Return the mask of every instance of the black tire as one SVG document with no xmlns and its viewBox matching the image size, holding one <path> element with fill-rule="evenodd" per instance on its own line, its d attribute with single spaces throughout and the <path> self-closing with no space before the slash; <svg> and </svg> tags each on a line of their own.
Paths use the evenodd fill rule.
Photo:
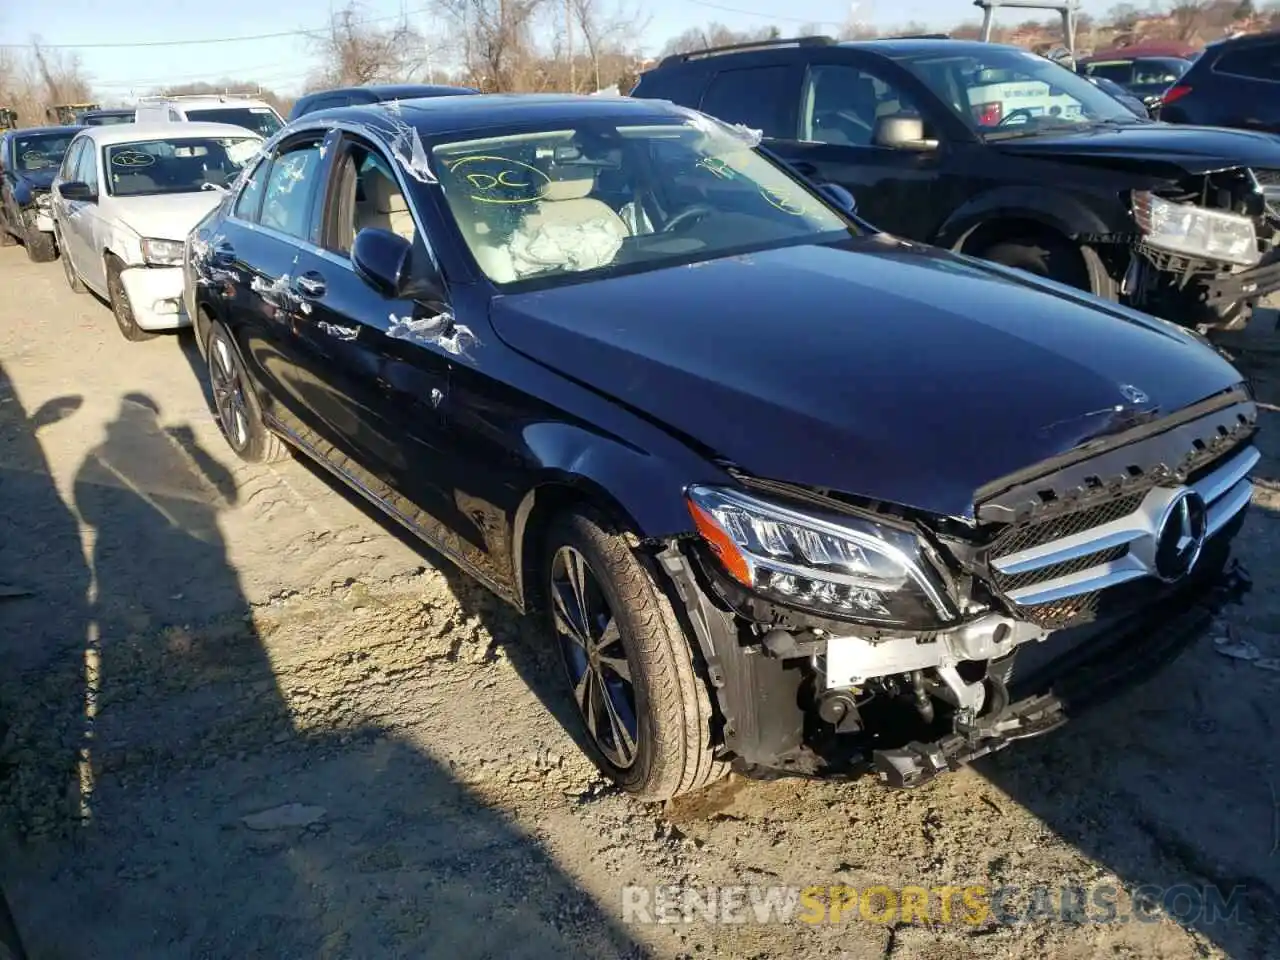
<svg viewBox="0 0 1280 960">
<path fill-rule="evenodd" d="M 116 257 L 107 256 L 107 276 L 108 296 L 111 309 L 123 337 L 130 342 L 143 342 L 154 338 L 156 334 L 145 330 L 138 326 L 122 279 L 123 265 Z"/>
<path fill-rule="evenodd" d="M 543 570 L 544 603 L 549 624 L 584 728 L 588 754 L 606 776 L 639 799 L 660 802 L 704 786 L 727 774 L 729 767 L 713 758 L 711 699 L 696 667 L 691 644 L 645 561 L 631 549 L 625 538 L 591 515 L 567 514 L 555 519 L 548 532 Z M 574 569 L 583 588 L 575 588 Z"/>
<path fill-rule="evenodd" d="M 1014 268 L 1086 291 L 1091 292 L 1089 273 L 1080 247 L 1065 239 L 1045 236 L 1016 240 L 1002 241 L 987 248 L 977 255 L 981 258 Z"/>
<path fill-rule="evenodd" d="M 31 229 L 26 232 L 24 243 L 28 258 L 33 262 L 40 263 L 52 262 L 57 256 L 57 247 L 52 234 L 41 230 Z"/>
<path fill-rule="evenodd" d="M 71 291 L 78 294 L 83 294 L 87 292 L 87 288 L 76 272 L 71 260 L 67 253 L 59 235 L 56 242 L 61 253 L 60 258 L 62 262 L 66 282 Z"/>
<path fill-rule="evenodd" d="M 205 354 L 208 364 L 214 404 L 213 411 L 222 433 L 235 454 L 245 462 L 266 463 L 283 460 L 289 456 L 288 448 L 264 423 L 258 402 L 238 351 L 226 329 L 217 321 L 210 325 Z"/>
</svg>

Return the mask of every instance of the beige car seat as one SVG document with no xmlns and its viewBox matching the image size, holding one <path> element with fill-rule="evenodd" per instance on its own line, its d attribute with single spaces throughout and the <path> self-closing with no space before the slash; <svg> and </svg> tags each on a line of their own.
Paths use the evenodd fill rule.
<svg viewBox="0 0 1280 960">
<path fill-rule="evenodd" d="M 406 200 L 398 185 L 377 168 L 372 168 L 363 175 L 363 192 L 365 199 L 357 203 L 357 217 L 358 229 L 377 228 L 395 233 L 412 242 L 416 233 L 414 222 Z"/>
<path fill-rule="evenodd" d="M 552 173 L 549 182 L 544 186 L 541 198 L 523 220 L 519 229 L 532 232 L 544 224 L 576 226 L 602 220 L 621 238 L 629 237 L 629 230 L 620 216 L 604 202 L 589 196 L 595 185 L 594 175 L 589 167 L 584 171 L 571 168 L 561 167 Z"/>
</svg>

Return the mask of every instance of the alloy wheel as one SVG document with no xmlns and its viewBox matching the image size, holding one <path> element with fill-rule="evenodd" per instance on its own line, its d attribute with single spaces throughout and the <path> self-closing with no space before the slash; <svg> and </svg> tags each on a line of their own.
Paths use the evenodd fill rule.
<svg viewBox="0 0 1280 960">
<path fill-rule="evenodd" d="M 594 743 L 610 764 L 621 770 L 634 765 L 638 750 L 639 727 L 634 686 L 618 622 L 595 575 L 582 553 L 572 547 L 562 546 L 555 554 L 551 565 L 550 590 L 554 627 L 563 661 L 579 712 Z"/>
<path fill-rule="evenodd" d="M 220 423 L 227 438 L 237 452 L 243 451 L 250 443 L 249 412 L 239 365 L 230 345 L 224 337 L 215 335 L 210 341 L 209 358 L 209 368 L 215 408 Z"/>
</svg>

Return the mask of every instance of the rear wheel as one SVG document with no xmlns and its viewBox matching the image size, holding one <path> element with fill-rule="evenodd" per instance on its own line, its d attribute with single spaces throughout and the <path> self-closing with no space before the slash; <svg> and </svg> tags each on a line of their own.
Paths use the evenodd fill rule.
<svg viewBox="0 0 1280 960">
<path fill-rule="evenodd" d="M 219 322 L 211 324 L 206 350 L 215 415 L 224 436 L 238 457 L 248 462 L 271 462 L 281 460 L 288 456 L 287 447 L 266 426 L 243 364 L 228 332 Z"/>
<path fill-rule="evenodd" d="M 978 255 L 982 258 L 1087 291 L 1091 291 L 1089 274 L 1080 248 L 1066 239 L 1045 236 L 999 242 L 987 248 Z"/>
<path fill-rule="evenodd" d="M 585 729 L 588 753 L 606 776 L 640 799 L 660 801 L 694 790 L 724 776 L 728 766 L 713 759 L 711 702 L 707 686 L 698 674 L 691 646 L 670 604 L 646 565 L 619 533 L 610 531 L 601 520 L 582 514 L 568 514 L 558 519 L 548 532 L 545 572 L 546 607 L 569 685 Z"/>
<path fill-rule="evenodd" d="M 155 334 L 138 327 L 128 295 L 122 280 L 123 263 L 111 255 L 107 259 L 107 282 L 110 306 L 119 328 L 125 339 L 131 342 L 142 342 L 153 338 Z"/>
</svg>

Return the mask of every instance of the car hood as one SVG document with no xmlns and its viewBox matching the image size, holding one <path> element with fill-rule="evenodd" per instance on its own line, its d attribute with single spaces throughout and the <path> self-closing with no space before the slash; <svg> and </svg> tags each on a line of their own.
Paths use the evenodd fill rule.
<svg viewBox="0 0 1280 960">
<path fill-rule="evenodd" d="M 18 174 L 19 179 L 23 181 L 31 188 L 46 190 L 50 188 L 57 171 L 55 167 L 47 170 L 29 171 L 24 171 Z"/>
<path fill-rule="evenodd" d="M 869 238 L 838 246 L 800 246 L 495 298 L 491 311 L 495 331 L 509 346 L 664 425 L 706 451 L 760 477 L 854 494 L 942 515 L 971 518 L 978 487 L 1132 424 L 1132 414 L 1174 411 L 1235 385 L 1242 377 L 1215 352 L 1175 326 L 1009 270 L 930 248 Z M 1129 405 L 1134 387 L 1150 400 Z"/>
<path fill-rule="evenodd" d="M 1074 132 L 1064 131 L 992 142 L 1002 153 L 1051 157 L 1055 160 L 1097 162 L 1125 166 L 1150 165 L 1155 173 L 1161 167 L 1172 166 L 1192 175 L 1243 166 L 1259 169 L 1280 169 L 1280 139 L 1268 134 L 1232 129 L 1152 122 Z"/>
<path fill-rule="evenodd" d="M 112 197 L 112 214 L 142 237 L 183 241 L 195 225 L 220 202 L 224 195 L 215 189 L 188 193 L 131 197 Z"/>
</svg>

